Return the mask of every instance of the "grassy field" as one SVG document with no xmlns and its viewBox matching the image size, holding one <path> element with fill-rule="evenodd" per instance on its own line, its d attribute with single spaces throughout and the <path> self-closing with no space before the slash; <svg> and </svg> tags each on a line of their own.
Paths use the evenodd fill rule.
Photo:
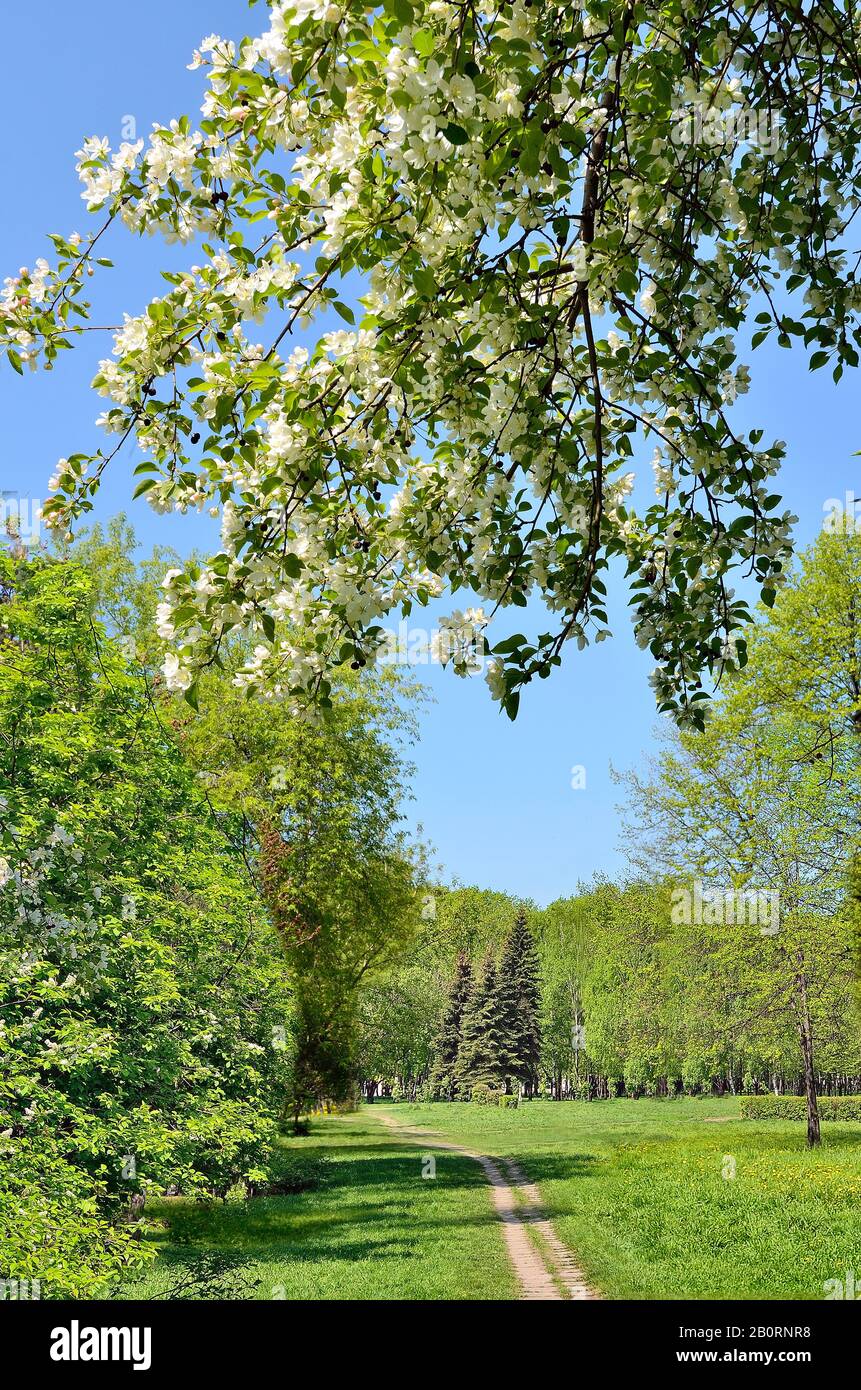
<svg viewBox="0 0 861 1390">
<path fill-rule="evenodd" d="M 380 1114 L 384 1109 L 401 1124 L 423 1126 L 480 1152 L 514 1158 L 539 1187 L 556 1229 L 596 1288 L 607 1298 L 823 1298 L 825 1282 L 852 1270 L 861 1284 L 861 1125 L 826 1124 L 821 1151 L 807 1153 L 801 1123 L 741 1121 L 733 1100 L 617 1101 L 590 1104 L 532 1102 L 515 1111 L 465 1105 L 373 1106 L 356 1115 L 316 1121 L 308 1138 L 283 1140 L 285 1155 L 326 1156 L 326 1176 L 319 1189 L 293 1195 L 201 1204 L 177 1198 L 147 1205 L 147 1215 L 158 1224 L 149 1236 L 160 1258 L 124 1296 L 163 1297 L 201 1267 L 201 1256 L 217 1263 L 215 1283 L 188 1296 L 270 1299 L 506 1299 L 516 1292 L 490 1195 L 477 1163 L 453 1153 L 439 1154 L 433 1181 L 421 1177 L 421 1154 L 430 1147 L 384 1129 Z"/>
<path fill-rule="evenodd" d="M 218 1256 L 221 1268 L 203 1293 L 191 1291 L 189 1296 L 267 1299 L 504 1299 L 514 1297 L 515 1283 L 506 1258 L 501 1230 L 493 1215 L 487 1185 L 474 1161 L 449 1155 L 433 1180 L 421 1178 L 421 1154 L 413 1144 L 390 1135 L 371 1111 L 355 1115 L 314 1121 L 309 1137 L 283 1140 L 285 1151 L 326 1158 L 325 1177 L 318 1190 L 282 1196 L 202 1204 L 177 1198 L 148 1204 L 147 1215 L 164 1227 L 149 1235 L 160 1255 L 142 1279 L 122 1291 L 129 1298 L 162 1298 L 200 1269 L 200 1256 Z"/>
<path fill-rule="evenodd" d="M 861 1125 L 825 1124 L 822 1149 L 807 1152 L 802 1123 L 741 1121 L 732 1099 L 579 1103 L 532 1102 L 515 1111 L 464 1105 L 392 1106 L 389 1111 L 402 1123 L 427 1127 L 483 1152 L 516 1158 L 541 1191 L 558 1232 L 605 1298 L 763 1298 L 822 1299 L 824 1282 L 853 1270 L 861 1284 Z"/>
</svg>

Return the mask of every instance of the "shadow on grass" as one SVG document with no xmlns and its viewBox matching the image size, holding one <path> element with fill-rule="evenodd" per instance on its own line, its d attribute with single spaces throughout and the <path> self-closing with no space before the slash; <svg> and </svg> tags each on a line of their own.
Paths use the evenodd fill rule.
<svg viewBox="0 0 861 1390">
<path fill-rule="evenodd" d="M 337 1158 L 338 1150 L 330 1150 L 323 1144 L 315 1148 L 302 1148 L 303 1155 L 327 1158 L 321 1190 L 336 1190 L 342 1188 L 361 1188 L 376 1182 L 388 1187 L 392 1183 L 406 1183 L 420 1175 L 424 1156 L 433 1155 L 439 1172 L 445 1175 L 446 1185 L 462 1188 L 478 1188 L 486 1183 L 475 1161 L 458 1154 L 434 1149 L 432 1144 L 407 1146 L 402 1143 L 377 1143 L 367 1149 L 351 1149 L 349 1158 Z M 273 1169 L 276 1178 L 278 1169 L 276 1159 Z"/>
<path fill-rule="evenodd" d="M 545 1181 L 566 1180 L 591 1176 L 600 1160 L 594 1154 L 582 1153 L 546 1152 L 542 1153 L 531 1153 L 523 1157 L 516 1154 L 509 1155 L 509 1160 L 517 1165 L 523 1172 L 528 1182 L 540 1185 Z"/>
<path fill-rule="evenodd" d="M 239 1201 L 196 1202 L 188 1198 L 164 1199 L 148 1203 L 147 1216 L 161 1224 L 143 1237 L 158 1250 L 159 1259 L 142 1278 L 125 1285 L 119 1297 L 254 1298 L 267 1264 L 300 1267 L 304 1264 L 409 1261 L 420 1257 L 428 1234 L 441 1233 L 446 1243 L 468 1228 L 490 1227 L 498 1221 L 489 1201 L 480 1214 L 465 1214 L 456 1193 L 486 1187 L 486 1180 L 474 1161 L 459 1155 L 437 1155 L 437 1177 L 432 1183 L 421 1180 L 421 1148 L 412 1152 L 399 1143 L 377 1142 L 365 1152 L 352 1148 L 336 1159 L 322 1136 L 318 1144 L 303 1140 L 300 1152 L 309 1157 L 327 1155 L 326 1176 L 318 1189 L 282 1195 L 261 1196 Z M 141 1294 L 154 1275 L 162 1290 Z M 172 1286 L 200 1291 L 173 1295 Z M 206 1261 L 218 1261 L 211 1271 Z"/>
</svg>

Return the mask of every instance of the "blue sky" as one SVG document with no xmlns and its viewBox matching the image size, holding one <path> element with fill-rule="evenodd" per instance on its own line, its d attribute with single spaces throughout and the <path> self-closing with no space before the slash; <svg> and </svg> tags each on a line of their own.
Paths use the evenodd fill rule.
<svg viewBox="0 0 861 1390">
<path fill-rule="evenodd" d="M 515 724 L 498 714 L 481 679 L 460 680 L 434 667 L 419 668 L 435 698 L 422 714 L 413 810 L 449 876 L 549 902 L 599 871 L 613 872 L 624 864 L 618 848 L 618 788 L 611 783 L 610 767 L 641 766 L 654 746 L 657 718 L 647 680 L 652 659 L 637 649 L 629 632 L 624 587 L 617 581 L 609 604 L 614 639 L 581 654 L 571 649 L 562 672 L 527 689 Z M 120 143 L 124 119 L 131 116 L 144 137 L 154 122 L 197 111 L 202 90 L 201 75 L 185 70 L 195 44 L 212 31 L 235 37 L 264 28 L 265 7 L 249 10 L 242 0 L 150 0 L 144 8 L 94 0 L 82 7 L 42 0 L 38 27 L 51 41 L 40 45 L 38 75 L 29 61 L 5 64 L 0 148 L 6 193 L 0 232 L 0 278 L 52 251 L 43 234 L 87 228 L 73 154 L 89 133 Z M 803 353 L 766 346 L 750 357 L 753 386 L 734 411 L 739 427 L 786 440 L 789 454 L 780 480 L 787 505 L 798 515 L 798 543 L 809 543 L 822 524 L 826 499 L 861 489 L 861 426 L 852 405 L 858 382 L 852 373 L 836 388 L 827 373 L 809 374 Z M 100 442 L 93 423 L 102 403 L 87 389 L 98 356 L 105 355 L 107 340 L 92 334 L 83 347 L 63 357 L 54 372 L 18 378 L 7 367 L 0 371 L 0 488 L 40 499 L 58 457 Z M 164 286 L 159 270 L 188 263 L 189 252 L 149 239 L 138 243 L 121 231 L 106 252 L 118 265 L 99 284 L 95 322 L 116 323 L 124 310 L 135 314 Z M 147 548 L 157 540 L 184 550 L 206 542 L 207 524 L 196 519 L 156 517 L 142 501 L 130 505 L 132 469 L 139 457 L 130 449 L 116 460 L 99 499 L 97 515 L 107 517 L 125 508 Z M 8 54 L 32 53 L 33 10 L 6 5 L 0 18 L 0 47 Z M 573 766 L 585 767 L 586 788 L 571 788 Z"/>
</svg>

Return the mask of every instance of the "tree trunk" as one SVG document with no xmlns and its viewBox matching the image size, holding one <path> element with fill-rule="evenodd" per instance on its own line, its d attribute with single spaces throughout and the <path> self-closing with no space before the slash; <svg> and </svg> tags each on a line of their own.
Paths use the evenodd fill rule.
<svg viewBox="0 0 861 1390">
<path fill-rule="evenodd" d="M 810 1019 L 806 977 L 802 969 L 798 974 L 799 1030 L 804 1067 L 804 1083 L 807 1108 L 807 1147 L 817 1147 L 821 1142 L 820 1122 L 814 1065 L 812 1028 Z"/>
</svg>

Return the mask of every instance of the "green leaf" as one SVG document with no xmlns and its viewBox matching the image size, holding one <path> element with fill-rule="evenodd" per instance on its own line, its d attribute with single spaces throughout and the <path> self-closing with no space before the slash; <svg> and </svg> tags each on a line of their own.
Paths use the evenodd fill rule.
<svg viewBox="0 0 861 1390">
<path fill-rule="evenodd" d="M 436 41 L 432 32 L 426 29 L 420 29 L 413 34 L 412 42 L 415 49 L 422 57 L 430 58 L 435 51 Z"/>
<path fill-rule="evenodd" d="M 459 146 L 468 143 L 470 137 L 466 131 L 460 126 L 454 123 L 450 123 L 444 128 L 443 133 L 452 145 Z"/>
<path fill-rule="evenodd" d="M 436 295 L 437 287 L 436 279 L 432 271 L 426 267 L 419 267 L 413 274 L 413 281 L 422 294 L 428 298 L 432 298 Z"/>
<path fill-rule="evenodd" d="M 516 651 L 526 643 L 526 637 L 522 634 L 514 634 L 496 645 L 492 650 L 494 655 L 505 655 L 510 654 Z"/>
</svg>

